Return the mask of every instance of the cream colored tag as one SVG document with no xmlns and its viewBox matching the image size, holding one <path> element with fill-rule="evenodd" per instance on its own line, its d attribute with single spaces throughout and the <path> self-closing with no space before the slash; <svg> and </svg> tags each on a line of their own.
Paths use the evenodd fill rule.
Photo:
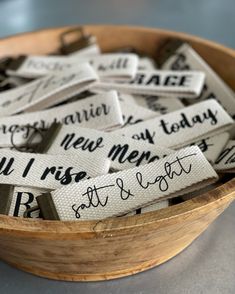
<svg viewBox="0 0 235 294">
<path fill-rule="evenodd" d="M 134 96 L 129 94 L 121 93 L 119 91 L 118 95 L 120 103 L 121 102 L 127 103 L 136 104 Z M 105 91 L 100 91 L 103 92 Z"/>
<path fill-rule="evenodd" d="M 14 189 L 12 199 L 10 206 L 10 209 L 8 214 L 9 216 L 22 217 L 27 209 L 31 208 L 37 205 L 36 197 L 44 193 L 50 191 L 48 190 L 35 188 L 27 187 L 21 187 L 15 186 Z M 31 217 L 34 218 L 39 218 L 40 209 L 39 211 L 39 209 L 32 213 Z"/>
<path fill-rule="evenodd" d="M 40 189 L 23 187 L 15 187 L 14 190 L 9 212 L 8 214 L 9 216 L 22 217 L 27 209 L 37 206 L 37 204 L 36 197 L 43 194 L 44 193 L 49 192 L 49 190 Z M 125 215 L 125 216 L 129 216 L 136 215 L 152 211 L 154 211 L 168 207 L 169 203 L 168 199 L 163 201 L 141 208 L 138 209 Z M 40 218 L 40 209 L 38 209 L 31 213 L 30 218 Z"/>
<path fill-rule="evenodd" d="M 122 102 L 120 101 L 121 108 L 122 112 L 123 118 L 124 123 L 123 123 L 122 127 L 124 127 L 136 124 L 143 121 L 156 117 L 160 115 L 160 113 L 152 111 L 143 107 L 139 106 L 135 104 L 128 103 Z"/>
<path fill-rule="evenodd" d="M 230 140 L 225 147 L 215 162 L 214 167 L 218 172 L 234 173 L 235 171 L 235 140 Z"/>
<path fill-rule="evenodd" d="M 103 54 L 89 58 L 87 60 L 92 66 L 102 80 L 117 80 L 124 81 L 129 80 L 135 77 L 137 70 L 139 59 L 137 55 L 132 53 L 128 53 L 122 54 L 117 53 L 113 54 Z"/>
<path fill-rule="evenodd" d="M 106 93 L 100 94 L 71 103 L 46 110 L 31 113 L 27 113 L 8 117 L 0 118 L 0 146 L 5 147 L 12 146 L 11 138 L 15 145 L 21 145 L 25 143 L 31 134 L 32 129 L 27 126 L 31 126 L 41 130 L 46 130 L 54 122 L 60 122 L 65 125 L 77 125 L 92 128 L 103 130 L 111 130 L 123 125 L 123 121 L 122 114 L 116 91 L 111 91 Z"/>
<path fill-rule="evenodd" d="M 210 99 L 176 111 L 142 122 L 137 125 L 130 126 L 122 129 L 116 130 L 114 134 L 121 134 L 139 140 L 143 140 L 149 143 L 156 144 L 171 148 L 179 148 L 201 139 L 201 138 L 208 137 L 227 131 L 233 125 L 233 120 L 216 100 Z"/>
<path fill-rule="evenodd" d="M 176 97 L 167 97 L 147 96 L 149 95 L 143 96 L 139 95 L 135 95 L 134 98 L 137 104 L 143 107 L 150 109 L 150 110 L 158 112 L 163 115 L 176 110 L 184 108 L 184 104 Z"/>
<path fill-rule="evenodd" d="M 144 207 L 150 204 L 195 190 L 217 180 L 217 175 L 214 170 L 203 155 L 197 146 L 186 148 L 156 162 L 116 173 L 110 174 L 85 181 L 75 185 L 73 184 L 68 186 L 51 192 L 51 197 L 60 220 L 75 220 L 102 219 L 114 216 L 122 215 L 140 207 Z"/>
<path fill-rule="evenodd" d="M 85 128 L 68 126 L 63 126 L 54 140 L 47 153 L 52 154 L 62 154 L 73 153 L 78 156 L 82 157 L 84 153 L 88 156 L 92 154 L 98 158 L 108 158 L 111 162 L 111 169 L 116 170 L 121 170 L 155 161 L 160 159 L 174 152 L 174 151 L 164 147 L 134 140 L 132 139 L 111 133 L 107 133 Z"/>
<path fill-rule="evenodd" d="M 203 59 L 190 45 L 185 43 L 177 49 L 175 53 L 163 64 L 162 69 L 167 70 L 195 70 L 203 71 L 205 73 L 206 77 L 204 88 L 200 97 L 199 96 L 200 100 L 213 98 L 219 101 L 229 114 L 235 119 L 235 95 L 233 91 L 219 76 Z M 186 95 L 183 97 L 187 97 Z"/>
<path fill-rule="evenodd" d="M 78 65 L 76 69 L 65 71 L 59 74 L 49 75 L 26 84 L 20 87 L 0 93 L 0 116 L 5 116 L 18 113 L 22 111 L 34 111 L 44 109 L 64 101 L 72 96 L 88 89 L 97 80 L 97 76 L 95 72 L 89 64 Z"/>
<path fill-rule="evenodd" d="M 150 95 L 158 95 L 167 96 L 171 95 L 178 96 L 185 96 L 194 98 L 200 95 L 202 89 L 204 84 L 205 75 L 203 72 L 195 71 L 167 71 L 157 70 L 155 71 L 138 71 L 134 79 L 128 83 L 120 82 L 107 82 L 101 81 L 96 84 L 95 88 L 100 89 L 114 89 L 118 91 L 131 94 Z"/>
<path fill-rule="evenodd" d="M 59 74 L 65 71 L 75 70 L 83 63 L 90 63 L 101 79 L 129 80 L 134 77 L 137 71 L 138 61 L 137 55 L 133 54 L 101 54 L 90 56 L 72 55 L 71 57 L 59 56 L 30 56 L 26 57 L 22 64 L 15 70 L 8 70 L 8 74 L 14 75 L 22 77 L 32 78 L 36 78 L 52 74 Z"/>
<path fill-rule="evenodd" d="M 35 154 L 1 150 L 0 157 L 0 183 L 21 186 L 50 189 L 55 189 L 73 183 L 77 183 L 83 179 L 88 179 L 96 176 L 105 174 L 108 172 L 110 165 L 110 161 L 105 158 L 98 157 L 90 155 L 76 156 L 75 154 L 71 155 L 56 155 Z"/>
<path fill-rule="evenodd" d="M 149 70 L 155 70 L 157 69 L 157 65 L 155 64 L 154 60 L 150 58 L 145 56 L 146 57 L 141 57 L 139 58 L 138 69 L 139 71 L 146 70 L 144 71 Z"/>
<path fill-rule="evenodd" d="M 101 51 L 99 46 L 97 45 L 99 44 L 93 44 L 89 46 L 74 52 L 69 54 L 68 56 L 71 57 L 77 57 L 90 56 L 97 55 L 101 54 Z"/>
<path fill-rule="evenodd" d="M 190 144 L 191 146 L 196 145 L 200 148 L 204 155 L 211 164 L 213 164 L 216 160 L 223 149 L 227 143 L 229 139 L 229 134 L 227 133 L 222 133 L 214 136 L 201 139 L 198 141 L 194 143 Z"/>
</svg>

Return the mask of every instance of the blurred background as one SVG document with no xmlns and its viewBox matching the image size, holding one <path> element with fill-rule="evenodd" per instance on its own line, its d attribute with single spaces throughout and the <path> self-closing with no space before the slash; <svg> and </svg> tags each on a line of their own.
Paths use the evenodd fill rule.
<svg viewBox="0 0 235 294">
<path fill-rule="evenodd" d="M 163 28 L 190 33 L 222 43 L 227 46 L 235 48 L 235 38 L 234 34 L 235 22 L 235 0 L 229 0 L 160 0 L 100 0 L 96 1 L 88 0 L 83 1 L 81 0 L 0 0 L 0 37 L 4 37 L 10 35 L 27 31 L 37 30 L 41 28 L 74 24 L 92 24 L 96 23 L 123 24 L 127 24 L 156 27 Z"/>
</svg>

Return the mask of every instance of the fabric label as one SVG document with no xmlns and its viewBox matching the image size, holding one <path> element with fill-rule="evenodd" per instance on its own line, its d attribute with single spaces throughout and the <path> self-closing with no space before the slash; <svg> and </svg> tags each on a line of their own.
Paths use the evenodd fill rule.
<svg viewBox="0 0 235 294">
<path fill-rule="evenodd" d="M 133 95 L 122 93 L 118 92 L 118 97 L 120 102 L 135 104 L 136 104 L 135 101 L 135 99 Z M 104 91 L 99 91 L 102 92 Z"/>
<path fill-rule="evenodd" d="M 46 192 L 48 192 L 48 190 L 35 188 L 25 187 L 16 186 L 14 189 L 12 199 L 10 206 L 10 209 L 8 215 L 11 216 L 19 217 L 23 217 L 24 213 L 27 209 L 31 208 L 37 205 L 36 197 Z M 39 209 L 32 213 L 31 218 L 39 218 L 40 211 Z"/>
<path fill-rule="evenodd" d="M 222 133 L 215 136 L 204 138 L 194 143 L 189 144 L 192 145 L 190 146 L 196 145 L 200 148 L 204 155 L 211 164 L 213 164 L 216 160 L 228 141 L 229 139 L 229 133 Z"/>
<path fill-rule="evenodd" d="M 70 57 L 77 57 L 88 56 L 97 55 L 101 54 L 101 51 L 99 46 L 97 45 L 99 44 L 93 44 L 89 46 L 82 49 L 76 51 L 69 54 L 67 55 Z"/>
<path fill-rule="evenodd" d="M 96 83 L 95 88 L 100 89 L 115 89 L 118 91 L 131 94 L 156 95 L 169 96 L 169 95 L 190 97 L 194 98 L 200 95 L 202 89 L 204 84 L 205 76 L 204 72 L 194 71 L 167 71 L 158 70 L 154 71 L 145 71 L 137 72 L 135 78 L 128 83 L 120 82 L 107 82 L 101 81 Z"/>
<path fill-rule="evenodd" d="M 8 73 L 23 77 L 32 78 L 36 78 L 44 76 L 44 75 L 57 74 L 70 70 L 76 70 L 80 64 L 85 63 L 89 63 L 95 71 L 96 71 L 100 78 L 105 78 L 121 80 L 129 80 L 135 76 L 137 70 L 138 62 L 138 56 L 134 54 L 104 54 L 93 56 L 88 56 L 74 55 L 74 53 L 71 57 L 59 56 L 29 56 L 25 58 L 25 59 L 18 69 L 14 71 L 10 70 L 9 69 Z"/>
<path fill-rule="evenodd" d="M 130 126 L 149 119 L 152 118 L 159 116 L 160 114 L 159 112 L 155 112 L 135 104 L 128 103 L 122 102 L 120 101 L 121 108 L 122 112 L 123 118 L 124 123 L 123 123 L 122 127 Z"/>
<path fill-rule="evenodd" d="M 66 100 L 74 95 L 86 90 L 97 80 L 97 76 L 95 72 L 89 64 L 78 65 L 76 69 L 65 71 L 59 74 L 52 74 L 28 83 L 20 87 L 0 93 L 0 116 L 5 116 L 18 113 L 22 111 L 34 111 L 44 109 Z"/>
<path fill-rule="evenodd" d="M 73 183 L 78 183 L 79 181 L 100 175 L 106 174 L 108 172 L 110 165 L 110 161 L 105 158 L 90 155 L 76 156 L 75 154 L 71 155 L 50 155 L 26 153 L 2 150 L 0 156 L 0 183 L 21 186 L 50 189 L 55 189 Z"/>
<path fill-rule="evenodd" d="M 112 91 L 86 98 L 78 101 L 42 111 L 22 114 L 15 116 L 0 118 L 0 147 L 7 147 L 12 146 L 11 138 L 15 145 L 21 145 L 25 143 L 31 134 L 32 130 L 29 126 L 42 130 L 46 130 L 54 122 L 60 122 L 65 125 L 76 125 L 103 130 L 111 130 L 123 125 L 123 121 L 122 114 L 116 91 Z"/>
<path fill-rule="evenodd" d="M 157 69 L 157 65 L 155 64 L 154 60 L 149 57 L 145 56 L 146 57 L 141 57 L 139 58 L 138 69 L 140 71 L 152 70 L 156 70 Z"/>
<path fill-rule="evenodd" d="M 218 172 L 229 172 L 234 173 L 235 171 L 235 140 L 230 140 L 221 153 L 215 162 L 214 167 Z"/>
<path fill-rule="evenodd" d="M 175 151 L 157 145 L 149 144 L 111 133 L 107 133 L 85 128 L 63 126 L 47 152 L 49 154 L 61 154 L 74 152 L 78 156 L 82 157 L 84 152 L 88 155 L 93 154 L 97 157 L 108 158 L 111 162 L 111 169 L 116 170 L 121 170 L 144 164 L 158 160 L 174 152 Z"/>
<path fill-rule="evenodd" d="M 228 113 L 235 119 L 235 95 L 233 91 L 217 74 L 202 58 L 191 46 L 185 43 L 177 49 L 175 53 L 163 64 L 162 69 L 167 70 L 188 70 L 196 70 L 203 71 L 206 75 L 205 84 L 201 94 L 199 98 L 203 100 L 213 98 L 219 101 Z M 183 97 L 187 97 L 186 95 Z"/>
<path fill-rule="evenodd" d="M 226 131 L 232 126 L 233 120 L 215 99 L 210 99 L 176 111 L 139 123 L 138 124 L 114 131 L 115 134 L 121 134 L 139 140 L 143 140 L 149 143 L 156 144 L 171 148 L 179 148 L 199 140 L 204 137 L 209 137 Z"/>
<path fill-rule="evenodd" d="M 163 115 L 176 110 L 184 108 L 184 104 L 176 97 L 160 97 L 148 95 L 144 96 L 145 95 L 135 95 L 134 98 L 137 104 L 143 107 L 150 109 L 150 110 L 158 112 Z"/>
<path fill-rule="evenodd" d="M 168 156 L 165 158 L 153 163 L 139 167 L 99 177 L 73 185 L 68 186 L 51 192 L 51 196 L 58 215 L 60 220 L 75 220 L 102 219 L 114 216 L 122 215 L 140 207 L 144 207 L 150 204 L 195 190 L 217 180 L 217 175 L 212 167 L 203 155 L 197 146 L 186 148 Z"/>
</svg>

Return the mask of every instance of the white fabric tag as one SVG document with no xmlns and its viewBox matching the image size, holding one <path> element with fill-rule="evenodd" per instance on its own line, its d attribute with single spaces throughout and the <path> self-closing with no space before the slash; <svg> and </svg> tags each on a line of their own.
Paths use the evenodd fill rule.
<svg viewBox="0 0 235 294">
<path fill-rule="evenodd" d="M 85 181 L 75 185 L 73 184 L 51 192 L 51 197 L 60 220 L 76 220 L 103 219 L 109 217 L 121 215 L 140 207 L 144 207 L 155 202 L 174 197 L 197 189 L 217 180 L 217 175 L 212 167 L 203 155 L 197 146 L 186 148 L 168 156 L 156 162 L 116 173 L 110 174 Z"/>
<path fill-rule="evenodd" d="M 83 56 L 81 57 L 72 55 L 71 57 L 59 56 L 30 56 L 26 57 L 22 64 L 15 70 L 7 70 L 8 74 L 14 75 L 22 77 L 32 78 L 36 78 L 41 77 L 45 75 L 55 74 L 59 74 L 65 71 L 76 70 L 83 63 L 89 63 L 97 73 L 100 78 L 105 78 L 121 80 L 128 80 L 132 79 L 135 75 L 137 71 L 138 61 L 138 56 L 134 54 L 100 54 L 102 55 L 88 56 Z"/>
<path fill-rule="evenodd" d="M 10 205 L 10 209 L 8 214 L 9 216 L 22 217 L 27 209 L 37 206 L 37 204 L 36 197 L 41 195 L 44 193 L 49 192 L 49 190 L 39 189 L 35 188 L 21 187 L 16 186 L 13 193 L 12 200 Z M 125 216 L 129 216 L 157 210 L 168 207 L 169 206 L 169 202 L 168 200 L 164 200 L 159 202 L 131 212 L 125 215 Z M 40 216 L 40 209 L 38 209 L 31 213 L 30 217 L 33 218 L 39 218 Z"/>
<path fill-rule="evenodd" d="M 78 156 L 82 157 L 84 152 L 88 155 L 93 154 L 97 157 L 108 158 L 111 162 L 111 169 L 117 170 L 121 170 L 155 161 L 168 155 L 175 152 L 167 148 L 134 140 L 133 139 L 111 133 L 107 133 L 85 128 L 70 126 L 63 126 L 60 130 L 47 152 L 49 154 L 59 154 L 74 153 Z"/>
<path fill-rule="evenodd" d="M 136 104 L 134 96 L 132 95 L 118 92 L 118 97 L 120 102 L 135 104 Z M 103 92 L 105 91 L 100 91 Z"/>
<path fill-rule="evenodd" d="M 42 77 L 46 75 L 57 74 L 62 72 L 65 71 L 71 70 L 73 66 L 78 67 L 80 62 L 78 62 L 77 58 L 73 58 L 65 56 L 52 56 L 54 55 L 46 56 L 32 56 L 28 55 L 30 56 L 25 56 L 24 60 L 22 62 L 19 66 L 19 67 L 15 69 L 10 69 L 12 68 L 7 69 L 7 74 L 13 76 L 26 78 L 33 79 Z M 85 64 L 85 61 L 81 62 Z"/>
<path fill-rule="evenodd" d="M 140 71 L 152 70 L 156 70 L 157 69 L 157 65 L 155 64 L 154 60 L 149 57 L 145 56 L 139 58 L 138 69 Z"/>
<path fill-rule="evenodd" d="M 235 119 L 235 95 L 233 91 L 218 75 L 202 58 L 191 46 L 186 43 L 179 47 L 173 55 L 167 59 L 167 61 L 163 64 L 162 69 L 167 70 L 195 70 L 203 71 L 206 76 L 204 88 L 200 97 L 198 98 L 203 99 L 213 98 L 218 100 L 231 116 Z"/>
<path fill-rule="evenodd" d="M 147 96 L 141 95 L 135 95 L 134 98 L 137 104 L 143 107 L 150 109 L 150 110 L 160 112 L 161 115 L 166 114 L 173 111 L 184 108 L 184 104 L 176 97 L 161 97 L 153 96 L 145 95 Z"/>
<path fill-rule="evenodd" d="M 229 133 L 222 133 L 215 136 L 204 138 L 194 143 L 191 143 L 190 146 L 196 145 L 200 148 L 204 155 L 211 164 L 213 164 L 216 160 L 228 141 L 229 139 Z"/>
<path fill-rule="evenodd" d="M 32 126 L 38 129 L 43 130 L 48 129 L 53 122 L 60 122 L 66 125 L 76 125 L 103 130 L 111 130 L 121 126 L 123 122 L 122 114 L 120 105 L 116 91 L 112 91 L 86 98 L 78 101 L 42 111 L 23 114 L 0 118 L 0 146 L 5 147 L 12 146 L 11 137 L 15 145 L 21 145 L 25 143 L 29 137 L 32 130 L 27 126 Z"/>
<path fill-rule="evenodd" d="M 115 53 L 113 54 L 103 54 L 89 58 L 89 59 L 85 60 L 90 63 L 99 76 L 102 80 L 106 79 L 111 80 L 118 80 L 122 81 L 129 80 L 135 77 L 137 70 L 139 59 L 137 55 L 132 53 L 118 54 L 120 53 Z"/>
<path fill-rule="evenodd" d="M 120 82 L 107 82 L 101 81 L 96 83 L 95 88 L 100 89 L 114 89 L 121 92 L 133 94 L 154 95 L 168 96 L 172 95 L 185 96 L 194 98 L 200 95 L 202 89 L 204 84 L 205 75 L 203 72 L 195 71 L 167 71 L 157 70 L 155 71 L 138 71 L 134 79 L 128 83 Z"/>
<path fill-rule="evenodd" d="M 135 105 L 137 104 L 135 100 L 135 96 L 133 95 L 120 92 L 116 92 L 118 93 L 118 97 L 120 102 L 135 104 Z M 111 90 L 109 90 L 93 89 L 93 87 L 91 91 L 91 92 L 95 94 L 99 94 L 104 93 Z"/>
<path fill-rule="evenodd" d="M 101 54 L 101 51 L 99 46 L 97 45 L 99 44 L 93 44 L 84 48 L 69 54 L 68 56 L 71 57 L 77 57 L 90 56 L 97 55 Z"/>
<path fill-rule="evenodd" d="M 169 202 L 168 200 L 165 200 L 158 202 L 147 206 L 142 208 L 140 208 L 134 211 L 128 213 L 124 216 L 131 216 L 141 214 L 148 212 L 154 211 L 165 208 L 169 206 Z"/>
<path fill-rule="evenodd" d="M 15 186 L 14 189 L 12 198 L 8 215 L 11 216 L 19 217 L 23 217 L 24 213 L 27 209 L 31 208 L 37 205 L 36 197 L 46 192 L 48 192 L 48 190 L 35 188 L 27 187 L 21 187 Z M 39 214 L 40 210 L 38 208 L 38 210 L 33 213 L 32 213 L 31 217 L 34 218 L 39 218 Z"/>
<path fill-rule="evenodd" d="M 115 134 L 121 134 L 139 140 L 144 140 L 150 143 L 154 143 L 160 145 L 171 148 L 179 148 L 194 142 L 204 137 L 211 136 L 227 131 L 233 125 L 233 120 L 215 99 L 210 99 L 176 111 L 139 123 L 136 125 L 131 126 L 114 131 Z"/>
<path fill-rule="evenodd" d="M 135 104 L 128 103 L 122 102 L 120 101 L 121 108 L 123 117 L 123 123 L 122 127 L 130 126 L 149 119 L 152 118 L 156 117 L 160 115 L 160 113 L 149 110 L 143 107 L 139 106 Z"/>
<path fill-rule="evenodd" d="M 235 173 L 235 140 L 230 140 L 225 147 L 215 162 L 214 167 L 218 172 L 222 172 Z"/>
<path fill-rule="evenodd" d="M 84 64 L 79 66 L 75 69 L 66 71 L 56 75 L 49 75 L 26 84 L 20 87 L 0 93 L 0 116 L 5 116 L 21 112 L 22 111 L 32 111 L 44 109 L 53 105 L 61 102 L 66 100 L 74 95 L 84 91 L 91 87 L 92 84 L 97 80 L 97 76 L 95 72 L 89 64 Z"/>
<path fill-rule="evenodd" d="M 40 188 L 51 189 L 55 189 L 72 183 L 76 183 L 83 179 L 86 179 L 107 173 L 110 166 L 110 161 L 105 158 L 101 158 L 91 155 L 87 156 L 84 154 L 83 156 L 69 155 L 55 155 L 35 154 L 1 150 L 0 159 L 0 183 L 7 184 Z"/>
</svg>

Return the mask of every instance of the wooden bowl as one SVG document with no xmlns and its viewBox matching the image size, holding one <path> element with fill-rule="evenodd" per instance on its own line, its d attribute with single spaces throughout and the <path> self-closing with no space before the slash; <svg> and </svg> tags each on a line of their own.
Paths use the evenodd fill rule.
<svg viewBox="0 0 235 294">
<path fill-rule="evenodd" d="M 112 279 L 136 273 L 160 264 L 175 256 L 185 248 L 207 228 L 210 223 L 216 219 L 235 198 L 235 179 L 232 179 L 214 190 L 182 203 L 157 211 L 129 217 L 107 219 L 102 221 L 79 221 L 75 222 L 47 221 L 0 216 L 0 258 L 19 269 L 44 277 L 61 280 L 80 281 Z M 85 26 L 86 31 L 97 36 L 98 41 L 103 51 L 108 51 L 130 45 L 151 55 L 155 55 L 159 47 L 167 38 L 175 37 L 187 40 L 224 80 L 235 90 L 235 51 L 209 41 L 184 34 L 155 29 L 115 26 Z M 46 54 L 56 50 L 60 46 L 58 36 L 69 27 L 64 28 L 50 29 L 7 38 L 0 41 L 0 57 L 8 55 L 21 54 Z"/>
</svg>

